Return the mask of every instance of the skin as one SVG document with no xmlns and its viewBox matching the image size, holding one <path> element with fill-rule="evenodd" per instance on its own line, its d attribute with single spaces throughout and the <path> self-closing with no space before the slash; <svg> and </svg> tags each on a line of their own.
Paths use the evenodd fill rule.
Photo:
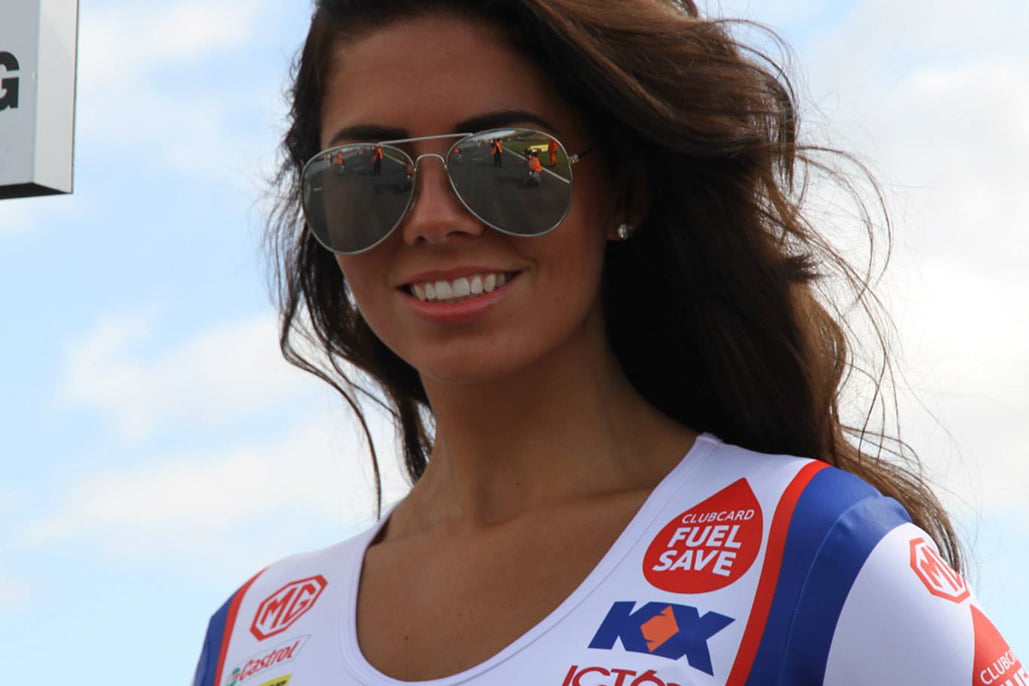
<svg viewBox="0 0 1029 686">
<path fill-rule="evenodd" d="M 634 391 L 618 365 L 605 335 L 599 290 L 604 248 L 627 213 L 616 199 L 624 196 L 606 174 L 601 151 L 576 164 L 572 208 L 564 223 L 545 237 L 514 238 L 485 227 L 459 205 L 437 160 L 423 160 L 416 177 L 416 205 L 391 237 L 367 253 L 337 258 L 362 314 L 383 342 L 419 371 L 436 417 L 436 442 L 426 473 L 392 514 L 386 528 L 366 553 L 358 599 L 357 624 L 362 653 L 381 672 L 402 680 L 424 680 L 458 673 L 489 658 L 519 637 L 557 607 L 593 569 L 653 489 L 691 446 L 696 434 L 659 413 Z M 565 102 L 545 74 L 513 49 L 493 27 L 450 15 L 427 15 L 390 25 L 338 45 L 323 108 L 322 145 L 377 138 L 336 135 L 357 126 L 399 129 L 406 138 L 451 133 L 466 119 L 519 109 L 542 119 L 571 152 L 594 144 L 580 115 Z M 429 322 L 415 314 L 402 287 L 417 273 L 472 265 L 518 274 L 505 297 L 482 316 L 460 326 Z M 444 153 L 447 142 L 416 143 L 412 153 Z M 536 121 L 509 121 L 510 125 L 541 127 Z M 641 210 L 629 217 L 639 224 Z"/>
</svg>

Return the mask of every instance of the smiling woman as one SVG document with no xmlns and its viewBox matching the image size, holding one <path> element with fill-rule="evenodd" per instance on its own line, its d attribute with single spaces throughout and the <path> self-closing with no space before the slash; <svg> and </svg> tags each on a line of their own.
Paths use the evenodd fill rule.
<svg viewBox="0 0 1029 686">
<path fill-rule="evenodd" d="M 947 517 L 916 472 L 862 451 L 865 430 L 849 431 L 840 420 L 837 397 L 851 362 L 842 325 L 815 296 L 818 276 L 840 273 L 867 307 L 867 286 L 807 221 L 802 194 L 811 151 L 798 143 L 793 95 L 778 70 L 735 43 L 725 23 L 703 19 L 687 0 L 494 0 L 321 0 L 298 64 L 281 178 L 287 193 L 273 224 L 282 284 L 282 347 L 287 359 L 336 386 L 361 417 L 356 392 L 384 398 L 400 432 L 412 488 L 371 530 L 326 550 L 281 560 L 247 582 L 213 617 L 197 673 L 197 685 L 233 683 L 518 684 L 556 685 L 991 683 L 1025 674 L 958 575 L 958 548 Z M 329 364 L 304 359 L 293 344 L 298 339 L 315 341 Z M 380 388 L 358 390 L 345 375 L 349 367 L 368 375 Z"/>
</svg>

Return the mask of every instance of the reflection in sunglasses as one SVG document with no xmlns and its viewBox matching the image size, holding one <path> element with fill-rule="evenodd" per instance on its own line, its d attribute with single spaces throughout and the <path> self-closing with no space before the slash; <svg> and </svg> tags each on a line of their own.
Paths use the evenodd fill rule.
<svg viewBox="0 0 1029 686">
<path fill-rule="evenodd" d="M 460 136 L 442 159 L 454 193 L 467 210 L 490 227 L 515 236 L 538 236 L 560 225 L 569 208 L 571 197 L 571 167 L 580 157 L 568 154 L 558 140 L 544 132 L 522 129 L 502 129 Z M 420 162 L 428 153 L 413 157 L 398 144 L 459 136 L 445 136 L 343 145 L 320 153 L 306 165 L 303 174 L 305 217 L 317 240 L 332 251 L 350 254 L 367 250 L 384 240 L 402 220 L 413 199 L 414 182 Z"/>
</svg>

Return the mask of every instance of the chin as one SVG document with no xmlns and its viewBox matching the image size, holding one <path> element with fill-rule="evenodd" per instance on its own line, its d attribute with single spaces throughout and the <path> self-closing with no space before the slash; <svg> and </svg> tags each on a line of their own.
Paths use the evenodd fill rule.
<svg viewBox="0 0 1029 686">
<path fill-rule="evenodd" d="M 471 350 L 464 346 L 450 345 L 438 355 L 430 356 L 423 354 L 407 361 L 418 371 L 424 382 L 457 385 L 487 384 L 506 380 L 517 374 L 528 372 L 539 358 L 536 351 L 527 346 L 505 346 L 506 350 L 498 350 L 496 346 Z"/>
<path fill-rule="evenodd" d="M 495 383 L 507 379 L 521 371 L 522 367 L 516 364 L 504 364 L 497 360 L 477 360 L 467 357 L 453 360 L 440 361 L 417 368 L 423 380 L 436 383 L 462 386 Z"/>
</svg>

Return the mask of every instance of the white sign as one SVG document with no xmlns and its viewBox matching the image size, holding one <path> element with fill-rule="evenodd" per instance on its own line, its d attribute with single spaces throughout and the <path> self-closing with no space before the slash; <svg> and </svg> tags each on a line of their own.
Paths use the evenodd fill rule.
<svg viewBox="0 0 1029 686">
<path fill-rule="evenodd" d="M 0 199 L 72 192 L 75 87 L 77 46 L 78 0 L 0 0 Z"/>
</svg>

